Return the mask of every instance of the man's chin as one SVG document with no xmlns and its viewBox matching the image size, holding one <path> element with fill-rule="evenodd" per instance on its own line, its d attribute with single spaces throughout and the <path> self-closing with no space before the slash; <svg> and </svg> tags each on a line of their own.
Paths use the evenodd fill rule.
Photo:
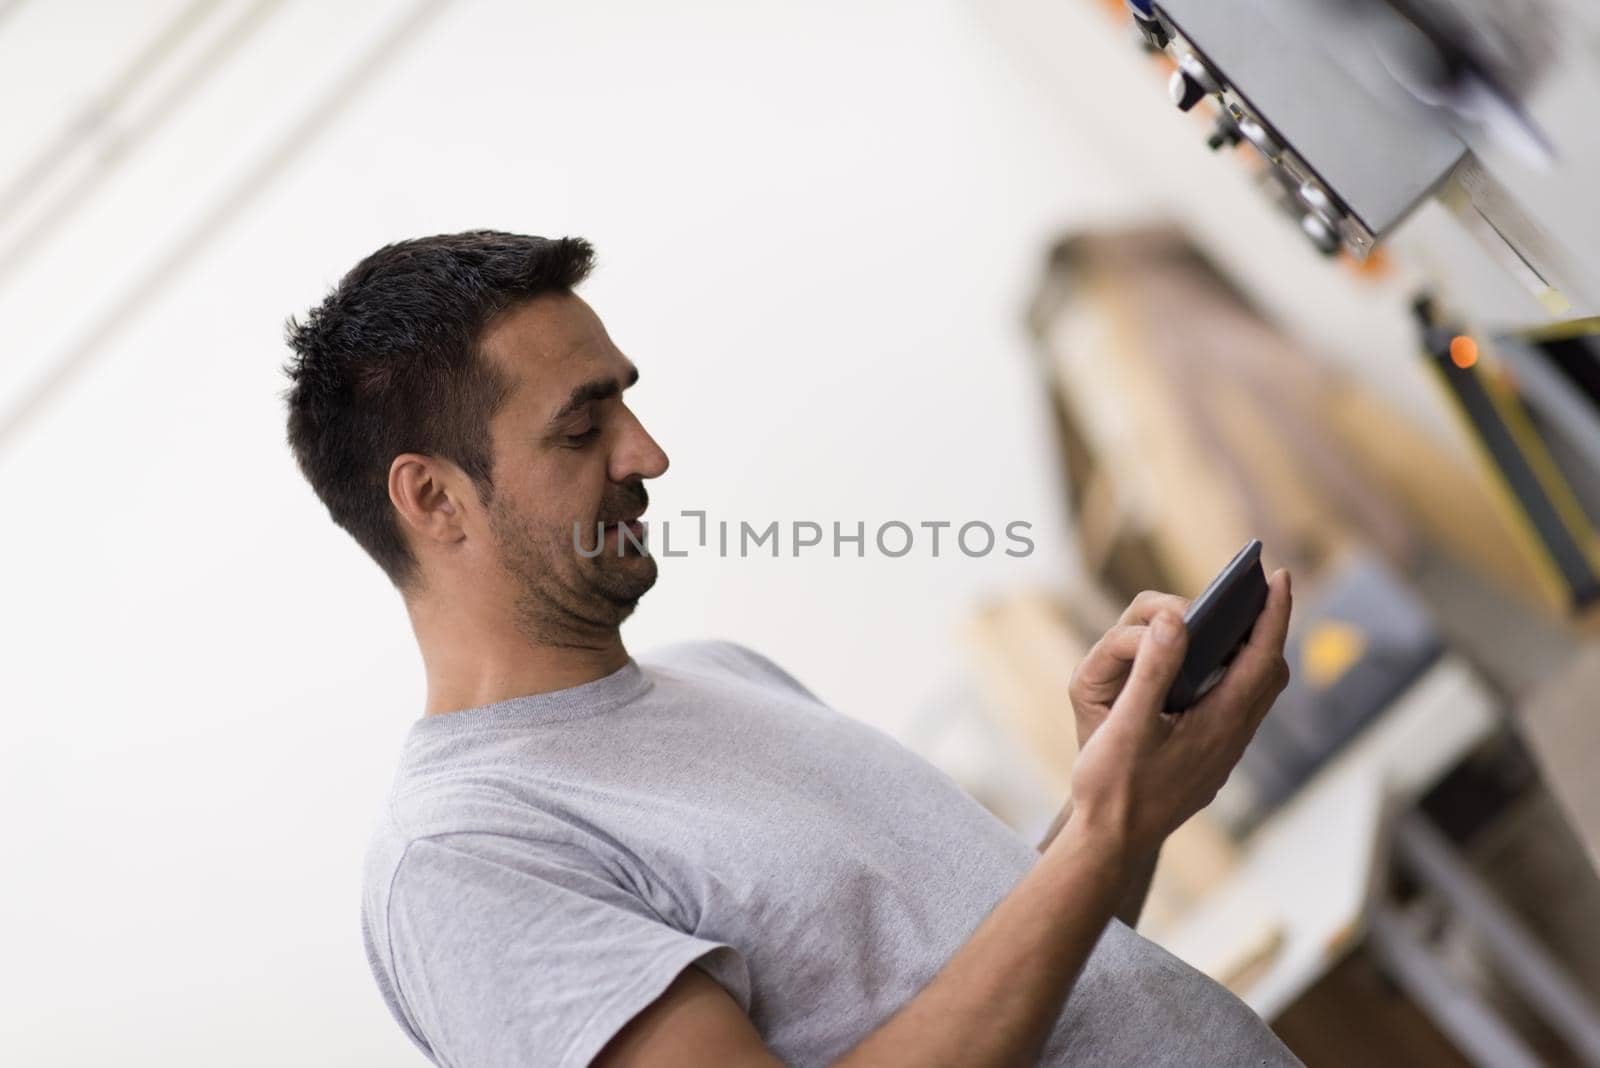
<svg viewBox="0 0 1600 1068">
<path fill-rule="evenodd" d="M 631 551 L 622 556 L 607 555 L 596 558 L 598 569 L 597 584 L 611 602 L 621 607 L 631 608 L 656 582 L 658 575 L 658 566 L 653 556 Z"/>
</svg>

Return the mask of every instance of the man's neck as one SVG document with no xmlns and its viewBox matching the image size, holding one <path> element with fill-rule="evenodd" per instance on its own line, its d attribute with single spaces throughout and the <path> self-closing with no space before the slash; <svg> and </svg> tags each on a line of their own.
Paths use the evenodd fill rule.
<svg viewBox="0 0 1600 1068">
<path fill-rule="evenodd" d="M 470 709 L 514 698 L 566 689 L 602 678 L 625 666 L 629 656 L 616 629 L 602 636 L 572 642 L 544 643 L 533 641 L 509 624 L 496 625 L 412 605 L 410 614 L 427 675 L 427 697 L 424 714 L 429 716 Z"/>
</svg>

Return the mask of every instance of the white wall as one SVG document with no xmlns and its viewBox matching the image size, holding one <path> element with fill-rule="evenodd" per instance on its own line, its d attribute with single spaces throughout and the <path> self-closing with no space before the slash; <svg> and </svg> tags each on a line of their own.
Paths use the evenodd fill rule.
<svg viewBox="0 0 1600 1068">
<path fill-rule="evenodd" d="M 0 634 L 6 737 L 0 748 L 0 826 L 7 848 L 0 926 L 0 1047 L 14 1064 L 412 1064 L 420 1061 L 387 1018 L 362 961 L 356 917 L 359 854 L 405 729 L 421 709 L 421 673 L 400 604 L 375 567 L 326 518 L 283 447 L 281 326 L 370 249 L 399 237 L 477 226 L 591 237 L 604 264 L 585 292 L 643 373 L 635 407 L 673 459 L 652 491 L 658 517 L 693 507 L 733 520 L 1032 520 L 1038 549 L 1032 558 L 673 560 L 624 633 L 632 648 L 701 635 L 737 638 L 771 654 L 841 708 L 897 732 L 955 671 L 954 625 L 978 592 L 1055 579 L 1066 534 L 1018 317 L 1046 236 L 1066 222 L 1126 201 L 1118 179 L 1076 142 L 1066 118 L 1033 98 L 962 4 L 751 4 L 460 3 L 444 11 L 226 226 L 200 228 L 198 252 L 121 310 L 118 297 L 237 183 L 401 5 L 288 4 L 19 270 L 0 280 L 0 409 L 17 402 L 107 313 L 105 343 L 88 346 L 85 368 L 0 447 L 0 552 L 8 566 Z M 0 25 L 0 100 L 21 131 L 0 157 L 11 172 L 177 4 L 27 4 Z"/>
</svg>

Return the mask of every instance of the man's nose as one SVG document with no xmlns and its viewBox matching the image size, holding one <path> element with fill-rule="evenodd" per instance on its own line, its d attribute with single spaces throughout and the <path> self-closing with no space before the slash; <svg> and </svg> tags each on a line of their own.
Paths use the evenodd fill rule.
<svg viewBox="0 0 1600 1068">
<path fill-rule="evenodd" d="M 610 476 L 613 481 L 622 482 L 635 477 L 650 479 L 658 477 L 666 471 L 669 465 L 669 458 L 637 418 L 628 411 L 627 415 L 628 425 L 617 448 L 612 453 L 612 469 Z"/>
</svg>

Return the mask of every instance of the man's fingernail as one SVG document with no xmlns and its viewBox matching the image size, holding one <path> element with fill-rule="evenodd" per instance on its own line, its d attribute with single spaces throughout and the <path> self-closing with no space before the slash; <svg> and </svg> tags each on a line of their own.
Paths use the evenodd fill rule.
<svg viewBox="0 0 1600 1068">
<path fill-rule="evenodd" d="M 1166 645 L 1171 645 L 1177 642 L 1180 632 L 1180 625 L 1170 617 L 1162 616 L 1154 621 L 1152 631 L 1154 640 L 1159 644 Z"/>
</svg>

